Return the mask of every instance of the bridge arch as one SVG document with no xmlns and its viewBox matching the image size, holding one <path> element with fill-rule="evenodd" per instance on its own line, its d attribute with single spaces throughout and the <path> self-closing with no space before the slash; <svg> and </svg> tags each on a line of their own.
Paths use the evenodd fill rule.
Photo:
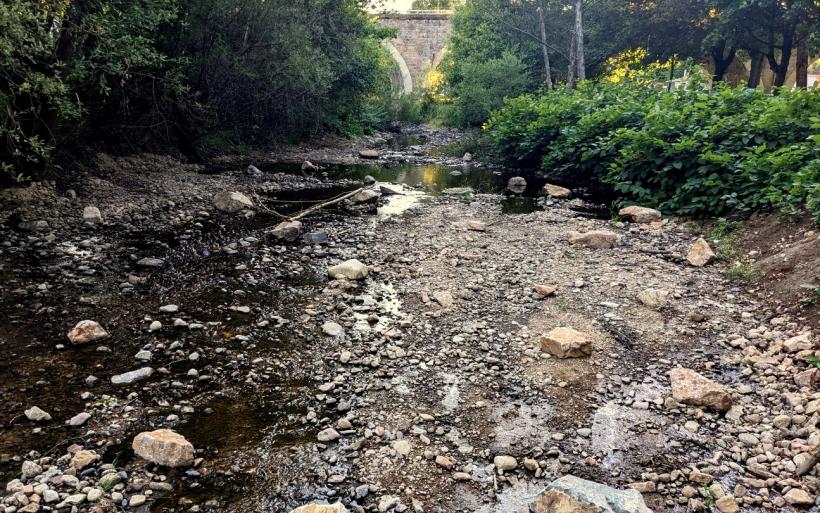
<svg viewBox="0 0 820 513">
<path fill-rule="evenodd" d="M 410 12 L 404 13 L 388 13 L 378 15 L 378 21 L 383 26 L 398 29 L 397 37 L 385 42 L 384 46 L 390 53 L 399 68 L 400 86 L 405 95 L 415 89 L 426 85 L 428 72 L 438 67 L 444 56 L 447 40 L 452 31 L 452 25 L 449 12 Z"/>
</svg>

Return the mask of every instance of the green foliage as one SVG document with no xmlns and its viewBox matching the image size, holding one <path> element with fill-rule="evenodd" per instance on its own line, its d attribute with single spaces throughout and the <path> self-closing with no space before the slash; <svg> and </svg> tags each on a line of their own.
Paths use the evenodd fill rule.
<svg viewBox="0 0 820 513">
<path fill-rule="evenodd" d="M 464 127 L 479 126 L 485 122 L 491 112 L 499 108 L 503 105 L 504 98 L 516 96 L 524 92 L 530 83 L 527 68 L 520 58 L 509 52 L 504 52 L 501 57 L 479 62 L 474 60 L 461 63 L 460 68 L 463 78 L 453 89 L 455 97 L 450 121 L 455 125 Z"/>
<path fill-rule="evenodd" d="M 241 150 L 244 144 L 265 142 L 274 137 L 298 138 L 325 131 L 357 135 L 382 125 L 387 117 L 379 102 L 390 93 L 390 59 L 378 42 L 394 32 L 378 27 L 363 10 L 364 0 L 307 0 L 296 3 L 283 0 L 131 0 L 7 0 L 0 7 L 0 180 L 27 174 L 41 177 L 55 151 L 76 143 L 130 149 L 174 146 L 196 154 L 199 148 L 214 149 L 226 143 Z"/>
<path fill-rule="evenodd" d="M 718 216 L 731 213 L 776 209 L 791 216 L 806 208 L 820 223 L 820 146 L 818 142 L 820 107 L 820 91 L 780 91 L 771 95 L 761 91 L 720 87 L 710 90 L 695 86 L 671 92 L 633 84 L 584 83 L 576 91 L 561 88 L 511 99 L 488 122 L 488 137 L 502 157 L 517 165 L 540 165 L 544 171 L 581 185 L 607 184 L 626 201 L 657 208 L 665 212 L 693 216 Z"/>
</svg>

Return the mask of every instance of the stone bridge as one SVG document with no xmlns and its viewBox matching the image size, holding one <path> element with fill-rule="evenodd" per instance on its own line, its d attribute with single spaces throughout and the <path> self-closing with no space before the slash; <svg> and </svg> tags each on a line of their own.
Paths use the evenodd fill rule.
<svg viewBox="0 0 820 513">
<path fill-rule="evenodd" d="M 417 88 L 423 88 L 427 83 L 427 74 L 438 66 L 443 58 L 447 40 L 452 31 L 450 12 L 410 12 L 395 14 L 378 14 L 379 23 L 384 26 L 398 29 L 398 37 L 383 43 L 397 64 L 397 80 L 405 94 Z"/>
</svg>

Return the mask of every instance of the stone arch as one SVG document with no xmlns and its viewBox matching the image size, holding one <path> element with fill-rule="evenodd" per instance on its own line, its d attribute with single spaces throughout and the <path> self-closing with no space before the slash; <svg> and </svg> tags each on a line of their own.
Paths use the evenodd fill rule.
<svg viewBox="0 0 820 513">
<path fill-rule="evenodd" d="M 401 79 L 402 92 L 405 94 L 410 94 L 413 90 L 413 80 L 408 66 L 398 49 L 389 41 L 383 41 L 382 44 L 388 51 L 396 63 L 398 67 Z"/>
<path fill-rule="evenodd" d="M 446 55 L 448 50 L 447 46 L 443 47 L 435 56 L 431 65 L 431 71 L 436 70 L 440 65 Z"/>
</svg>

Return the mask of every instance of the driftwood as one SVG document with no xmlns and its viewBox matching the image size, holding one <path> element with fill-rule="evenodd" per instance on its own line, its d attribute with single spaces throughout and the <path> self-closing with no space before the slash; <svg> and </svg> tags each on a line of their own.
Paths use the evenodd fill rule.
<svg viewBox="0 0 820 513">
<path fill-rule="evenodd" d="M 341 202 L 355 195 L 365 189 L 365 186 L 355 190 L 311 207 L 301 212 L 294 216 L 288 217 L 288 221 L 296 221 L 316 211 Z"/>
<path fill-rule="evenodd" d="M 255 200 L 256 208 L 266 213 L 271 214 L 286 221 L 296 221 L 324 208 L 337 204 L 355 195 L 365 189 L 367 187 L 362 187 L 355 190 L 327 200 L 310 207 L 292 216 L 288 216 L 280 213 L 263 205 L 262 201 L 257 194 L 253 195 Z M 297 203 L 295 200 L 293 203 Z"/>
</svg>

